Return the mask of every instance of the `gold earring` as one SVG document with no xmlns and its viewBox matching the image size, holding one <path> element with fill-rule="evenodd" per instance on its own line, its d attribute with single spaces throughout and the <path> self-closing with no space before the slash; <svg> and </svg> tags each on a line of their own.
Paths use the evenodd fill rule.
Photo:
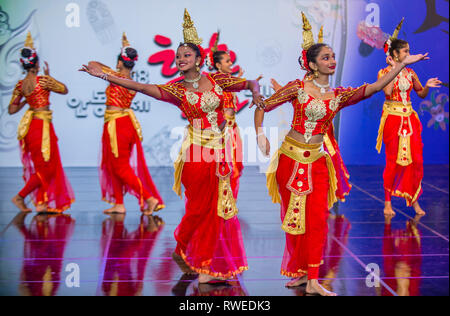
<svg viewBox="0 0 450 316">
<path fill-rule="evenodd" d="M 184 72 L 182 71 L 180 71 L 180 76 L 184 76 Z"/>
<path fill-rule="evenodd" d="M 200 72 L 200 70 L 199 63 L 196 63 L 196 71 L 199 72 Z"/>
<path fill-rule="evenodd" d="M 313 70 L 313 71 L 315 79 L 316 78 L 320 77 L 319 76 L 319 73 L 317 69 Z"/>
<path fill-rule="evenodd" d="M 399 58 L 397 57 L 396 56 L 394 60 L 397 62 L 399 62 Z"/>
</svg>

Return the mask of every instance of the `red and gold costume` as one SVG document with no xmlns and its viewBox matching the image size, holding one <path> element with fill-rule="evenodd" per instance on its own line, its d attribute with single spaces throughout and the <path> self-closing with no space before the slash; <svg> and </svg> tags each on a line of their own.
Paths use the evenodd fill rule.
<svg viewBox="0 0 450 316">
<path fill-rule="evenodd" d="M 290 277 L 301 277 L 307 273 L 309 279 L 317 279 L 323 255 L 323 250 L 327 235 L 327 221 L 329 210 L 336 201 L 337 182 L 332 160 L 329 154 L 323 150 L 323 144 L 309 144 L 300 143 L 288 136 L 272 160 L 267 175 L 267 184 L 273 203 L 281 203 L 281 214 L 282 228 L 286 233 L 286 245 L 280 274 Z M 366 85 L 356 88 L 338 88 L 334 90 L 335 97 L 327 100 L 320 100 L 313 97 L 304 90 L 304 81 L 296 80 L 287 84 L 266 101 L 265 111 L 269 112 L 286 102 L 291 102 L 294 108 L 294 117 L 292 123 L 292 129 L 302 134 L 307 142 L 315 135 L 327 133 L 337 112 L 347 106 L 357 103 L 365 98 Z"/>
<path fill-rule="evenodd" d="M 181 183 L 185 186 L 186 208 L 184 217 L 175 231 L 177 246 L 175 252 L 183 258 L 188 266 L 194 271 L 216 277 L 230 278 L 248 269 L 239 221 L 236 215 L 238 211 L 231 187 L 230 181 L 232 169 L 226 155 L 225 133 L 219 128 L 224 122 L 223 110 L 224 102 L 224 93 L 243 90 L 247 85 L 246 80 L 232 77 L 222 73 L 215 73 L 207 76 L 213 86 L 212 90 L 203 92 L 190 92 L 180 83 L 174 83 L 158 86 L 161 93 L 161 100 L 176 105 L 186 116 L 190 124 L 178 158 L 175 164 L 175 178 L 174 191 L 181 196 Z"/>
<path fill-rule="evenodd" d="M 30 107 L 25 113 L 18 127 L 18 138 L 20 143 L 22 160 L 24 167 L 24 173 L 23 177 L 26 183 L 25 187 L 18 193 L 23 199 L 31 193 L 33 202 L 36 206 L 46 204 L 49 212 L 62 212 L 70 207 L 74 200 L 74 194 L 63 169 L 60 157 L 58 145 L 58 139 L 55 133 L 52 122 L 52 111 L 48 110 L 37 110 L 50 105 L 49 98 L 51 91 L 58 92 L 65 92 L 65 86 L 49 76 L 37 76 L 35 89 L 26 96 L 22 90 L 23 79 L 19 81 L 14 90 L 11 103 L 17 103 L 24 96 Z"/>
<path fill-rule="evenodd" d="M 238 194 L 239 190 L 239 180 L 241 176 L 242 172 L 244 168 L 243 163 L 243 148 L 242 139 L 240 133 L 239 128 L 236 122 L 236 94 L 229 92 L 224 92 L 224 109 L 231 109 L 235 112 L 231 115 L 225 112 L 227 143 L 228 155 L 232 160 L 232 166 L 231 185 L 235 199 L 237 199 Z"/>
<path fill-rule="evenodd" d="M 386 201 L 390 201 L 390 195 L 405 198 L 407 205 L 410 206 L 416 202 L 422 193 L 423 165 L 423 145 L 421 137 L 422 126 L 417 113 L 412 107 L 410 94 L 413 89 L 417 92 L 422 91 L 423 87 L 420 82 L 415 72 L 412 69 L 406 68 L 395 78 L 393 91 L 391 95 L 386 95 L 386 100 L 384 104 L 382 116 L 380 124 L 376 148 L 380 153 L 382 145 L 382 141 L 385 145 L 386 159 L 386 165 L 383 176 L 386 196 Z M 390 66 L 379 71 L 378 77 L 380 78 L 390 71 Z"/>
<path fill-rule="evenodd" d="M 100 179 L 103 199 L 108 202 L 114 204 L 123 204 L 123 199 L 124 193 L 128 192 L 136 196 L 142 209 L 147 208 L 147 200 L 152 197 L 157 199 L 159 203 L 156 210 L 164 208 L 163 202 L 147 168 L 143 148 L 141 143 L 142 139 L 142 131 L 138 121 L 130 107 L 136 92 L 111 83 L 106 90 L 106 94 L 107 100 L 105 105 L 121 108 L 121 110 L 105 110 L 104 125 L 102 140 L 102 157 L 100 171 Z M 126 78 L 108 68 L 104 67 L 103 71 L 108 73 L 117 77 Z"/>
<path fill-rule="evenodd" d="M 352 186 L 349 182 L 350 176 L 348 171 L 343 161 L 338 143 L 335 137 L 334 129 L 334 125 L 332 123 L 327 132 L 324 136 L 324 147 L 325 151 L 329 154 L 332 160 L 336 175 L 337 181 L 337 185 L 336 196 L 340 201 L 345 202 L 345 198 L 350 192 Z"/>
</svg>

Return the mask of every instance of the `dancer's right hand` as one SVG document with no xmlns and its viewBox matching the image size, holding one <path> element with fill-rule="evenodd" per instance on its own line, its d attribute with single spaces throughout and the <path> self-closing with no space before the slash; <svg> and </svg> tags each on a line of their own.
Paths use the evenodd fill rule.
<svg viewBox="0 0 450 316">
<path fill-rule="evenodd" d="M 85 72 L 93 76 L 98 77 L 102 76 L 103 74 L 102 68 L 100 64 L 98 62 L 92 61 L 87 64 L 89 65 L 82 65 L 82 68 L 78 70 L 84 72 Z"/>
<path fill-rule="evenodd" d="M 404 66 L 405 65 L 409 65 L 417 62 L 423 60 L 429 60 L 428 53 L 424 54 L 411 55 L 407 56 L 403 61 Z"/>
<path fill-rule="evenodd" d="M 258 146 L 262 153 L 267 157 L 269 156 L 270 152 L 270 143 L 265 135 L 262 133 L 257 136 L 257 140 Z"/>
<path fill-rule="evenodd" d="M 271 85 L 272 89 L 276 92 L 282 88 L 282 87 L 276 80 L 272 78 L 270 81 L 271 81 Z"/>
</svg>

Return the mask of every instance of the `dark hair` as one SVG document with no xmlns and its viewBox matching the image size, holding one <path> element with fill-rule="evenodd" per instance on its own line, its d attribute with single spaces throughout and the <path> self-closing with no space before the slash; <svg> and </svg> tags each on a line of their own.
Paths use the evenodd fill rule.
<svg viewBox="0 0 450 316">
<path fill-rule="evenodd" d="M 24 69 L 28 71 L 36 66 L 39 60 L 39 58 L 37 55 L 37 53 L 33 58 L 32 56 L 34 52 L 33 50 L 27 47 L 24 47 L 21 51 L 21 56 L 24 58 L 28 58 L 30 62 L 31 63 L 26 63 L 22 62 L 22 65 Z"/>
<path fill-rule="evenodd" d="M 395 57 L 394 55 L 394 51 L 397 51 L 397 54 L 403 48 L 405 48 L 409 43 L 406 41 L 399 39 L 394 39 L 391 44 L 390 46 L 389 53 L 391 57 Z"/>
<path fill-rule="evenodd" d="M 126 56 L 131 60 L 125 60 L 121 54 L 118 56 L 118 60 L 122 61 L 125 68 L 131 69 L 135 66 L 135 62 L 134 60 L 138 57 L 138 53 L 137 52 L 134 48 L 129 47 L 125 49 Z"/>
<path fill-rule="evenodd" d="M 330 47 L 326 44 L 322 43 L 317 43 L 319 44 L 315 44 L 308 49 L 306 54 L 308 66 L 309 68 L 309 63 L 312 62 L 316 63 L 317 62 L 317 58 L 321 51 L 323 47 Z M 300 56 L 298 60 L 300 64 L 303 57 L 304 56 Z"/>
<path fill-rule="evenodd" d="M 225 51 L 216 51 L 213 55 L 213 66 L 215 70 L 219 70 L 218 69 L 216 65 L 217 63 L 221 63 L 222 60 L 224 55 L 229 54 Z"/>
<path fill-rule="evenodd" d="M 179 47 L 177 48 L 179 48 L 183 46 L 187 46 L 191 48 L 191 49 L 195 51 L 196 55 L 196 57 L 202 57 L 202 55 L 199 47 L 196 45 L 192 43 L 180 43 Z"/>
</svg>

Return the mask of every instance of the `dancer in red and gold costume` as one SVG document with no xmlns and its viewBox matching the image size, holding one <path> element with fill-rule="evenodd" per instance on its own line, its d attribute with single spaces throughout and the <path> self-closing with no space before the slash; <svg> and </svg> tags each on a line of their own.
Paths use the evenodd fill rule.
<svg viewBox="0 0 450 316">
<path fill-rule="evenodd" d="M 335 133 L 334 124 L 330 124 L 329 128 L 324 136 L 324 149 L 330 156 L 335 170 L 337 182 L 336 196 L 341 202 L 345 202 L 346 195 L 349 195 L 352 186 L 349 181 L 350 177 L 349 173 L 343 161 L 338 143 L 335 137 Z M 275 79 L 271 79 L 272 88 L 276 91 L 280 90 L 282 87 Z M 305 76 L 304 80 L 309 80 Z"/>
<path fill-rule="evenodd" d="M 227 153 L 228 157 L 232 160 L 233 171 L 231 177 L 231 185 L 233 192 L 234 198 L 237 199 L 239 188 L 239 180 L 242 174 L 244 168 L 243 163 L 243 155 L 242 140 L 236 120 L 236 116 L 237 108 L 236 109 L 237 98 L 235 93 L 225 91 L 223 92 L 224 100 L 224 104 L 223 106 L 226 123 L 227 147 L 229 151 Z M 218 31 L 215 44 L 206 58 L 206 63 L 211 71 L 214 69 L 220 73 L 231 74 L 233 62 L 228 52 L 218 50 L 218 45 L 220 34 Z M 243 74 L 242 68 L 240 68 L 238 76 L 240 78 Z"/>
<path fill-rule="evenodd" d="M 32 35 L 28 33 L 25 46 L 21 51 L 21 62 L 28 75 L 17 83 L 8 109 L 9 114 L 14 114 L 18 112 L 28 103 L 30 107 L 25 113 L 18 127 L 18 137 L 21 149 L 21 156 L 24 167 L 24 173 L 23 177 L 26 183 L 24 187 L 11 201 L 23 212 L 32 211 L 26 206 L 24 199 L 32 193 L 32 200 L 38 212 L 62 212 L 69 208 L 74 201 L 74 194 L 63 169 L 58 146 L 58 139 L 55 133 L 52 122 L 52 112 L 49 108 L 50 104 L 49 100 L 50 92 L 64 94 L 68 93 L 67 87 L 62 83 L 56 80 L 49 75 L 48 63 L 44 69 L 45 76 L 38 76 L 39 69 L 39 58 L 33 44 Z"/>
<path fill-rule="evenodd" d="M 380 153 L 383 141 L 385 145 L 386 159 L 386 166 L 383 174 L 385 195 L 385 203 L 384 214 L 389 215 L 395 215 L 391 202 L 391 196 L 403 197 L 406 201 L 407 206 L 412 206 L 417 214 L 424 215 L 425 213 L 419 204 L 418 200 L 422 193 L 423 165 L 423 145 L 421 137 L 422 126 L 417 113 L 413 109 L 411 102 L 411 93 L 413 89 L 420 98 L 425 98 L 428 94 L 430 88 L 440 86 L 441 82 L 436 78 L 430 78 L 424 88 L 420 82 L 415 72 L 409 68 L 405 68 L 391 83 L 384 88 L 386 99 L 380 124 L 376 148 Z M 385 45 L 389 66 L 379 71 L 378 76 L 380 79 L 410 55 L 410 47 L 407 41 L 397 39 L 403 20 L 402 20 L 392 36 Z"/>
<path fill-rule="evenodd" d="M 255 127 L 257 132 L 258 144 L 262 152 L 269 156 L 270 144 L 263 131 L 262 125 L 265 113 L 270 111 L 287 102 L 291 102 L 294 107 L 294 116 L 291 129 L 281 147 L 274 156 L 267 172 L 267 185 L 273 202 L 281 204 L 282 229 L 286 232 L 286 246 L 280 274 L 294 278 L 286 286 L 296 286 L 307 282 L 306 293 L 330 296 L 336 294 L 328 291 L 319 284 L 318 279 L 319 267 L 322 263 L 324 244 L 326 240 L 328 211 L 337 200 L 336 196 L 337 182 L 332 160 L 322 148 L 324 136 L 337 112 L 346 107 L 355 104 L 381 90 L 407 65 L 423 59 L 427 59 L 426 55 L 409 56 L 374 84 L 366 84 L 358 88 L 343 88 L 329 89 L 329 77 L 335 73 L 336 65 L 335 54 L 330 47 L 322 43 L 322 30 L 319 35 L 319 44 L 314 44 L 311 26 L 303 13 L 303 53 L 299 60 L 303 68 L 313 75 L 313 80 L 295 80 L 289 83 L 264 102 L 263 106 L 255 111 Z"/>
<path fill-rule="evenodd" d="M 248 269 L 237 212 L 236 202 L 233 196 L 230 183 L 232 168 L 225 159 L 224 125 L 225 121 L 223 115 L 224 91 L 232 92 L 248 89 L 253 92 L 253 101 L 261 106 L 262 100 L 257 81 L 249 81 L 222 73 L 203 75 L 199 72 L 204 60 L 204 53 L 194 25 L 186 9 L 184 17 L 184 43 L 179 46 L 176 57 L 176 65 L 184 77 L 183 81 L 161 85 L 143 84 L 104 73 L 98 63 L 90 62 L 88 66 L 84 65 L 82 70 L 92 75 L 172 104 L 178 107 L 188 119 L 190 124 L 178 158 L 175 163 L 175 180 L 174 189 L 177 194 L 182 195 L 181 183 L 185 186 L 186 212 L 175 232 L 177 246 L 173 257 L 182 270 L 187 273 L 199 273 L 199 283 L 206 283 L 216 279 L 225 279 L 233 277 Z"/>
<path fill-rule="evenodd" d="M 142 212 L 146 215 L 150 215 L 154 212 L 164 208 L 163 202 L 147 168 L 143 148 L 141 142 L 143 138 L 141 127 L 133 111 L 130 107 L 136 92 L 112 83 L 106 89 L 107 100 L 105 104 L 107 106 L 104 118 L 104 127 L 102 139 L 102 157 L 100 171 L 100 177 L 102 196 L 104 200 L 114 205 L 113 207 L 104 211 L 104 213 L 125 213 L 126 211 L 123 200 L 124 193 L 128 192 L 137 197 Z M 138 58 L 137 51 L 131 47 L 124 32 L 122 40 L 122 49 L 117 61 L 117 72 L 102 64 L 102 71 L 117 78 L 131 79 L 131 72 Z"/>
</svg>

